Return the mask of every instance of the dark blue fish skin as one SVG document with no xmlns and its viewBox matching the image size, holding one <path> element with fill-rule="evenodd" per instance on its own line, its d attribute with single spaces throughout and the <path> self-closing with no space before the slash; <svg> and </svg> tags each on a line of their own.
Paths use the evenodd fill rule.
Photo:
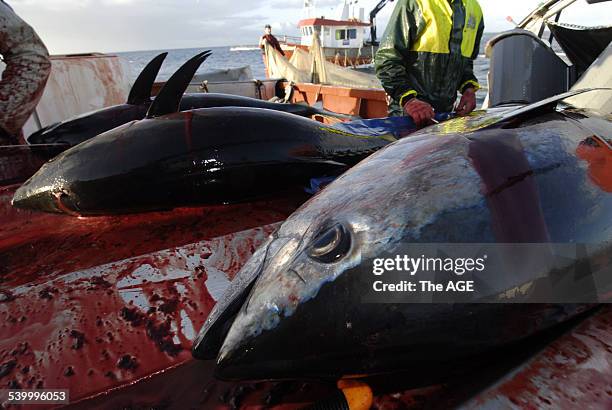
<svg viewBox="0 0 612 410">
<path fill-rule="evenodd" d="M 496 128 L 458 134 L 452 122 L 416 133 L 377 152 L 341 176 L 287 219 L 264 249 L 259 249 L 237 277 L 246 290 L 232 289 L 233 297 L 226 314 L 214 310 L 194 344 L 194 357 L 211 358 L 219 351 L 217 373 L 219 378 L 241 380 L 335 377 L 375 374 L 398 370 L 435 370 L 451 363 L 524 340 L 588 310 L 591 305 L 567 304 L 369 304 L 360 302 L 367 289 L 362 278 L 372 276 L 372 259 L 391 255 L 405 243 L 587 243 L 596 248 L 593 258 L 583 262 L 596 266 L 612 261 L 612 195 L 590 175 L 590 164 L 575 154 L 597 129 L 609 137 L 612 126 L 606 119 L 569 111 L 562 113 L 552 112 Z M 334 251 L 342 256 L 332 262 L 323 262 L 311 256 L 318 238 L 332 226 L 342 226 L 335 243 L 350 247 Z M 601 147 L 601 154 L 611 156 L 610 147 Z"/>
<path fill-rule="evenodd" d="M 126 103 L 108 107 L 82 114 L 66 120 L 46 127 L 28 136 L 27 140 L 29 144 L 36 144 L 59 143 L 73 146 L 96 135 L 131 121 L 143 118 L 147 111 L 150 101 L 151 90 L 156 77 L 167 54 L 164 52 L 156 56 L 148 63 L 135 80 L 127 99 Z"/>
<path fill-rule="evenodd" d="M 61 143 L 70 146 L 74 146 L 82 142 L 90 139 L 102 133 L 132 121 L 144 118 L 150 104 L 120 104 L 80 115 L 42 129 L 30 135 L 27 139 L 28 144 L 38 144 Z"/>
<path fill-rule="evenodd" d="M 43 129 L 29 136 L 28 143 L 35 144 L 64 143 L 73 146 L 90 139 L 102 133 L 132 121 L 143 119 L 149 108 L 150 102 L 140 104 L 122 104 L 105 108 L 77 116 Z M 309 117 L 318 114 L 346 118 L 350 117 L 337 114 L 306 105 L 298 104 L 285 104 L 269 102 L 247 97 L 214 93 L 186 93 L 180 101 L 180 112 L 195 109 L 232 106 L 241 107 L 263 108 L 275 110 L 305 117 Z"/>
<path fill-rule="evenodd" d="M 196 204 L 211 204 L 242 201 L 301 186 L 313 177 L 339 173 L 395 139 L 391 137 L 366 137 L 338 132 L 316 121 L 276 111 L 257 108 L 224 107 L 186 111 L 129 123 L 109 131 L 64 152 L 46 164 L 17 190 L 12 205 L 22 208 L 82 215 L 93 215 L 144 211 Z"/>
</svg>

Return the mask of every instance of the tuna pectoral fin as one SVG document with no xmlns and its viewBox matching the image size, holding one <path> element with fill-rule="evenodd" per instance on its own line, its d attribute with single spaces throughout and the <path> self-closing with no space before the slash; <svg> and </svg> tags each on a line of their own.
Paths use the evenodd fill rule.
<svg viewBox="0 0 612 410">
<path fill-rule="evenodd" d="M 208 50 L 193 57 L 181 66 L 167 81 L 151 104 L 145 118 L 151 118 L 180 111 L 179 110 L 180 102 L 182 97 L 200 65 L 210 56 L 212 51 Z"/>
<path fill-rule="evenodd" d="M 158 55 L 149 62 L 141 72 L 135 81 L 131 89 L 127 100 L 127 104 L 136 105 L 150 102 L 152 87 L 163 62 L 168 53 L 165 52 Z"/>
<path fill-rule="evenodd" d="M 482 122 L 477 122 L 468 129 L 463 132 L 473 132 L 482 129 L 497 127 L 502 123 L 507 123 L 511 121 L 521 120 L 527 117 L 531 117 L 542 113 L 551 112 L 555 110 L 559 102 L 570 98 L 577 95 L 595 91 L 612 90 L 609 88 L 587 88 L 583 89 L 573 90 L 553 96 L 531 104 L 505 112 L 500 117 L 486 117 Z"/>
</svg>

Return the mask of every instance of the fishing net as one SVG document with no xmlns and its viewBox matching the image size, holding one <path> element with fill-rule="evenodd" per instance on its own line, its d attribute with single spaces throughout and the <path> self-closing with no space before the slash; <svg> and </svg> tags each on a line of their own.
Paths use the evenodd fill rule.
<svg viewBox="0 0 612 410">
<path fill-rule="evenodd" d="M 268 74 L 270 78 L 283 78 L 298 83 L 310 82 L 311 78 L 310 73 L 305 70 L 300 70 L 291 64 L 286 57 L 281 54 L 267 43 L 265 43 L 265 53 L 266 57 Z"/>
<path fill-rule="evenodd" d="M 280 77 L 297 83 L 303 82 L 332 85 L 354 88 L 377 89 L 382 89 L 380 82 L 375 75 L 355 71 L 348 68 L 342 67 L 327 61 L 317 35 L 313 36 L 313 43 L 308 52 L 296 47 L 289 61 L 276 50 L 266 44 L 265 48 L 268 65 L 268 70 L 270 77 Z"/>
</svg>

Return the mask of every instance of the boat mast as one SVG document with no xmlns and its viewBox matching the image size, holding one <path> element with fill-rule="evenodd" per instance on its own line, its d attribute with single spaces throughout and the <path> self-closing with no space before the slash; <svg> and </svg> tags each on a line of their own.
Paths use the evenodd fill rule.
<svg viewBox="0 0 612 410">
<path fill-rule="evenodd" d="M 316 17 L 316 13 L 315 15 L 316 9 L 315 0 L 304 0 L 303 11 L 303 18 L 307 19 Z"/>
</svg>

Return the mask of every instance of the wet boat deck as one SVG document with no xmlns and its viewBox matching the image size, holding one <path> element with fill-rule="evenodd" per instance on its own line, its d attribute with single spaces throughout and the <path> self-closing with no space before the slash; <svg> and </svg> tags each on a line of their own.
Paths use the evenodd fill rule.
<svg viewBox="0 0 612 410">
<path fill-rule="evenodd" d="M 0 383 L 14 388 L 69 388 L 72 402 L 116 388 L 191 359 L 190 349 L 193 338 L 222 292 L 244 262 L 275 228 L 284 219 L 306 199 L 306 195 L 294 194 L 281 198 L 235 205 L 181 208 L 170 211 L 107 217 L 78 218 L 70 216 L 36 213 L 14 209 L 9 203 L 16 186 L 0 188 L 0 332 Z"/>
</svg>

